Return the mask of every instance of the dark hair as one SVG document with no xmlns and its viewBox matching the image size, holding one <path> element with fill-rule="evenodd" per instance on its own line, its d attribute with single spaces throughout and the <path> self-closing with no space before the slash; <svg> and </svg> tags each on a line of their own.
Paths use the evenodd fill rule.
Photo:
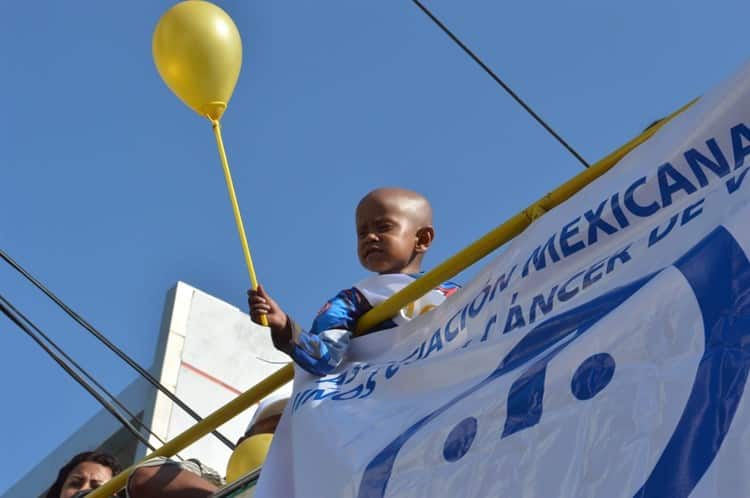
<svg viewBox="0 0 750 498">
<path fill-rule="evenodd" d="M 59 498 L 64 483 L 68 476 L 80 463 L 87 462 L 94 462 L 111 469 L 113 476 L 119 473 L 122 469 L 117 459 L 113 456 L 106 453 L 95 451 L 87 451 L 74 456 L 70 461 L 60 468 L 58 475 L 55 481 L 46 493 L 45 498 Z"/>
</svg>

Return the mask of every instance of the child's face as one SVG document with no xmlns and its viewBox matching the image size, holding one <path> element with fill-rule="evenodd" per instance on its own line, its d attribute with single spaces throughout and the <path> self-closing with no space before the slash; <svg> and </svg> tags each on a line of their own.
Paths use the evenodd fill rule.
<svg viewBox="0 0 750 498">
<path fill-rule="evenodd" d="M 422 251 L 417 233 L 419 228 L 414 215 L 397 197 L 379 196 L 367 196 L 359 205 L 356 212 L 356 223 L 359 261 L 367 270 L 381 274 L 390 273 L 414 273 L 419 271 L 421 255 L 426 248 Z"/>
</svg>

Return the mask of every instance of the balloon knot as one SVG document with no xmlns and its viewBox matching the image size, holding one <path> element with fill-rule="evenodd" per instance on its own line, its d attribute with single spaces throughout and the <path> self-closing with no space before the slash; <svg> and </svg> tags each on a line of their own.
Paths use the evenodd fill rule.
<svg viewBox="0 0 750 498">
<path fill-rule="evenodd" d="M 227 105 L 225 102 L 218 101 L 214 101 L 205 104 L 201 106 L 201 114 L 202 114 L 212 121 L 218 121 L 221 117 L 226 109 Z"/>
</svg>

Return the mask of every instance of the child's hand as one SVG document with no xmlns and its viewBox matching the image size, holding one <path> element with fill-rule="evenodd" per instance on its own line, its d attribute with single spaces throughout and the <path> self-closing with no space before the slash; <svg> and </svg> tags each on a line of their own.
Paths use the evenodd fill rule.
<svg viewBox="0 0 750 498">
<path fill-rule="evenodd" d="M 286 328 L 288 320 L 286 313 L 280 307 L 265 291 L 262 285 L 258 285 L 257 290 L 248 290 L 248 302 L 250 309 L 250 315 L 252 320 L 256 323 L 261 324 L 261 316 L 265 314 L 268 324 L 272 331 L 280 331 Z"/>
</svg>

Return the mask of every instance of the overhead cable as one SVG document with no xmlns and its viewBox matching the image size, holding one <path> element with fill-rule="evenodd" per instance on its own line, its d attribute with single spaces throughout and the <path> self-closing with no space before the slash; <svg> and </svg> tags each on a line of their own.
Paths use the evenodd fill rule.
<svg viewBox="0 0 750 498">
<path fill-rule="evenodd" d="M 143 377 L 153 386 L 165 395 L 198 422 L 204 419 L 166 387 L 162 384 L 150 373 L 131 358 L 77 313 L 69 307 L 45 286 L 16 262 L 4 251 L 0 248 L 0 257 L 4 260 L 40 290 L 72 318 Z M 211 433 L 233 451 L 235 446 L 229 439 L 216 430 Z"/>
<path fill-rule="evenodd" d="M 585 167 L 589 168 L 589 163 L 548 124 L 523 100 L 500 78 L 470 49 L 454 34 L 428 9 L 418 0 L 412 0 L 423 12 L 462 49 L 497 83 L 526 111 L 549 133 Z"/>
<path fill-rule="evenodd" d="M 4 297 L 0 294 L 0 303 L 2 303 L 26 323 L 40 337 L 61 357 L 74 369 L 78 371 L 88 382 L 92 384 L 119 408 L 130 420 L 135 422 L 163 445 L 166 442 L 156 434 L 141 420 L 134 414 L 114 395 L 110 392 L 85 369 L 61 348 L 58 344 L 39 328 L 25 315 Z"/>
<path fill-rule="evenodd" d="M 155 452 L 155 449 L 142 434 L 95 389 L 40 339 L 24 322 L 31 323 L 28 318 L 10 308 L 6 299 L 0 296 L 0 311 L 27 334 L 31 338 L 67 373 L 82 387 L 90 394 L 131 433 L 141 442 Z M 33 326 L 34 330 L 38 330 L 38 327 Z"/>
</svg>

